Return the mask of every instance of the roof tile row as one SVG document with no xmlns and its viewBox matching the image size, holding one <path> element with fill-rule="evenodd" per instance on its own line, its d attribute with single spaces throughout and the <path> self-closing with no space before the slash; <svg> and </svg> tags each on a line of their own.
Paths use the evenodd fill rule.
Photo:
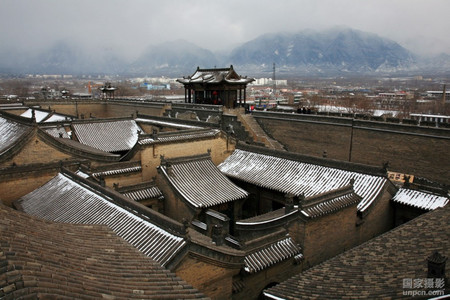
<svg viewBox="0 0 450 300">
<path fill-rule="evenodd" d="M 398 192 L 395 195 L 392 200 L 395 202 L 407 205 L 426 210 L 433 210 L 439 207 L 442 207 L 448 204 L 450 198 L 443 196 L 434 194 L 422 191 L 403 188 L 400 188 Z"/>
<path fill-rule="evenodd" d="M 145 254 L 163 265 L 169 262 L 172 257 L 186 245 L 185 240 L 169 233 L 132 212 L 125 209 L 113 203 L 107 196 L 97 193 L 86 186 L 60 173 L 46 184 L 21 198 L 17 203 L 26 213 L 48 220 L 67 223 L 88 224 L 98 224 L 107 225 L 118 235 Z"/>
<path fill-rule="evenodd" d="M 183 197 L 187 201 L 195 207 L 208 207 L 245 198 L 248 196 L 248 193 L 234 184 L 226 176 L 225 177 L 213 163 L 209 155 L 205 155 L 192 158 L 172 160 L 166 160 L 159 168 L 162 172 L 162 174 Z"/>
<path fill-rule="evenodd" d="M 354 192 L 362 197 L 362 201 L 358 204 L 358 210 L 363 211 L 367 209 L 380 193 L 385 185 L 388 181 L 385 177 L 365 174 L 291 160 L 263 154 L 236 149 L 236 151 L 217 167 L 227 176 L 265 188 L 275 190 L 284 193 L 290 193 L 296 196 L 303 196 L 307 198 L 313 196 L 345 186 L 354 178 Z"/>
<path fill-rule="evenodd" d="M 245 266 L 245 271 L 249 273 L 255 273 L 273 265 L 280 262 L 295 256 L 301 254 L 301 249 L 289 236 L 284 239 L 273 243 L 247 255 L 244 260 Z"/>
<path fill-rule="evenodd" d="M 55 223 L 33 217 L 0 205 L 0 299 L 18 299 L 22 297 L 28 299 L 118 299 L 193 299 L 206 298 L 201 293 L 126 243 L 105 226 Z"/>
</svg>

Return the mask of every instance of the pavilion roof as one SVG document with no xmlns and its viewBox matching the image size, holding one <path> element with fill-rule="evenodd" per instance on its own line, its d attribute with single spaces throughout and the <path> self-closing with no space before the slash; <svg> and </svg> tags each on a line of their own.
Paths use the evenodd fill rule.
<svg viewBox="0 0 450 300">
<path fill-rule="evenodd" d="M 229 68 L 223 68 L 203 69 L 197 68 L 193 75 L 176 80 L 183 84 L 199 83 L 206 84 L 217 84 L 221 83 L 234 84 L 247 84 L 255 80 L 252 78 L 248 78 L 245 76 L 238 75 L 233 68 L 232 64 Z"/>
</svg>

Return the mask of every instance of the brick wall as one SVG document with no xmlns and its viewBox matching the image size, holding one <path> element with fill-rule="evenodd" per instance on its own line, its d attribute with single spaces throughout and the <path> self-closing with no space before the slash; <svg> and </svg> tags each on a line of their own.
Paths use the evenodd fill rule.
<svg viewBox="0 0 450 300">
<path fill-rule="evenodd" d="M 12 202 L 31 192 L 46 183 L 58 173 L 58 170 L 50 170 L 44 173 L 32 174 L 26 174 L 26 176 L 20 177 L 4 177 L 0 178 L 0 199 L 3 204 L 12 207 Z"/>
<path fill-rule="evenodd" d="M 390 230 L 394 227 L 394 213 L 393 206 L 391 200 L 395 192 L 393 185 L 389 183 L 384 187 L 384 192 L 382 192 L 379 199 L 368 208 L 367 214 L 363 217 L 363 222 L 360 226 L 359 237 L 359 243 L 362 243 L 370 239 Z"/>
<path fill-rule="evenodd" d="M 56 162 L 62 160 L 66 160 L 71 158 L 71 156 L 60 151 L 48 145 L 48 144 L 35 134 L 33 137 L 28 140 L 28 141 L 18 153 L 11 158 L 1 163 L 0 167 L 9 167 L 14 163 L 17 165 L 22 165 L 36 163 L 43 163 Z"/>
<path fill-rule="evenodd" d="M 111 176 L 106 176 L 105 179 L 105 186 L 113 188 L 114 184 L 114 183 L 118 183 L 120 187 L 121 186 L 125 186 L 134 185 L 142 182 L 142 173 L 140 172 L 132 172 L 134 173 L 129 173 Z"/>
<path fill-rule="evenodd" d="M 277 284 L 282 282 L 297 274 L 302 271 L 302 264 L 295 264 L 294 259 L 289 259 L 257 273 L 251 275 L 247 275 L 243 278 L 243 282 L 245 287 L 242 292 L 233 295 L 233 299 L 240 300 L 261 299 L 260 297 L 264 288 L 271 284 Z"/>
<path fill-rule="evenodd" d="M 212 299 L 232 299 L 232 277 L 238 273 L 240 269 L 230 269 L 207 263 L 198 259 L 195 257 L 188 255 L 175 271 L 176 275 L 186 281 L 194 287 L 203 292 L 204 294 Z"/>
<path fill-rule="evenodd" d="M 304 228 L 304 239 L 302 243 L 305 259 L 304 263 L 305 267 L 310 267 L 324 261 L 357 245 L 359 243 L 356 225 L 356 205 L 353 205 L 336 212 L 321 217 L 309 219 L 303 224 Z"/>
<path fill-rule="evenodd" d="M 82 113 L 86 119 L 92 116 L 96 118 L 104 118 L 125 117 L 133 115 L 136 116 L 136 110 L 141 114 L 146 114 L 150 115 L 161 116 L 163 112 L 163 106 L 159 105 L 147 105 L 132 103 L 127 104 L 125 103 L 109 103 L 90 101 L 80 101 L 75 104 L 75 102 L 69 102 L 61 104 L 51 103 L 47 105 L 43 103 L 42 107 L 46 109 L 50 106 L 50 109 L 62 114 L 67 114 L 75 116 L 78 114 L 81 117 Z"/>
<path fill-rule="evenodd" d="M 160 164 L 160 156 L 163 155 L 167 158 L 172 158 L 185 156 L 189 156 L 207 153 L 208 149 L 211 149 L 211 159 L 216 166 L 227 158 L 235 148 L 235 143 L 231 141 L 227 141 L 227 137 L 214 137 L 212 138 L 177 142 L 156 144 L 143 146 L 140 152 L 140 158 L 138 158 L 142 163 L 142 167 L 143 181 L 150 181 L 157 173 L 156 169 Z"/>
<path fill-rule="evenodd" d="M 170 218 L 182 223 L 183 220 L 192 221 L 199 212 L 193 207 L 185 203 L 177 192 L 176 193 L 167 180 L 161 173 L 156 176 L 156 184 L 160 189 L 164 196 L 164 214 Z"/>
<path fill-rule="evenodd" d="M 19 167 L 12 167 L 4 169 L 0 174 L 0 202 L 8 206 L 12 206 L 12 202 L 33 191 L 47 182 L 61 171 L 60 163 L 54 163 L 52 164 L 38 164 Z M 63 164 L 65 167 L 75 171 L 78 167 L 78 163 L 74 161 Z"/>
<path fill-rule="evenodd" d="M 450 160 L 448 153 L 450 146 L 450 129 L 426 128 L 416 126 L 366 121 L 354 121 L 353 126 L 351 161 L 376 166 L 380 166 L 385 162 L 389 161 L 389 170 L 415 175 L 446 184 L 450 184 L 449 168 Z M 256 119 L 267 133 L 284 145 L 290 151 L 320 157 L 326 150 L 328 158 L 348 161 L 350 154 L 350 144 L 352 132 L 352 119 L 289 114 L 268 114 L 260 113 L 255 115 Z"/>
</svg>

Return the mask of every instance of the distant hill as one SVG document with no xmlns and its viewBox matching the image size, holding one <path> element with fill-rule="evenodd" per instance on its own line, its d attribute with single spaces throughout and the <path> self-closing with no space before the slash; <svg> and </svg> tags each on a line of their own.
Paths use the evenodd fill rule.
<svg viewBox="0 0 450 300">
<path fill-rule="evenodd" d="M 251 76 L 271 76 L 272 64 L 276 62 L 277 74 L 284 75 L 328 76 L 333 75 L 384 74 L 449 73 L 450 57 L 447 53 L 433 57 L 421 58 L 393 41 L 373 34 L 347 28 L 336 28 L 328 31 L 315 31 L 309 30 L 293 33 L 275 33 L 262 35 L 235 48 L 228 54 L 207 50 L 185 40 L 177 40 L 148 47 L 135 61 L 130 63 L 112 50 L 88 50 L 67 42 L 59 42 L 42 51 L 31 49 L 15 49 L 0 45 L 0 73 L 14 74 L 33 73 L 56 74 L 106 74 L 166 76 L 179 77 L 192 74 L 198 66 L 204 68 L 223 67 L 233 64 L 240 73 Z"/>
<path fill-rule="evenodd" d="M 133 63 L 127 71 L 132 74 L 134 73 L 143 74 L 155 74 L 159 73 L 170 76 L 180 76 L 192 74 L 198 66 L 214 66 L 218 61 L 215 55 L 211 51 L 199 47 L 194 44 L 184 40 L 177 40 L 150 47 Z"/>
<path fill-rule="evenodd" d="M 236 48 L 232 52 L 229 59 L 238 65 L 246 66 L 252 69 L 269 64 L 273 62 L 282 70 L 307 74 L 352 73 L 385 72 L 395 72 L 416 69 L 416 60 L 413 54 L 393 41 L 369 33 L 345 28 L 320 32 L 312 31 L 306 31 L 295 33 L 280 33 L 263 35 Z"/>
<path fill-rule="evenodd" d="M 59 41 L 45 49 L 37 52 L 33 49 L 23 49 L 19 50 L 11 48 L 0 50 L 0 73 L 7 74 L 23 74 L 27 73 L 46 74 L 118 74 L 124 72 L 128 67 L 124 60 L 114 53 L 110 51 L 98 50 L 95 55 L 75 44 L 63 41 Z"/>
</svg>

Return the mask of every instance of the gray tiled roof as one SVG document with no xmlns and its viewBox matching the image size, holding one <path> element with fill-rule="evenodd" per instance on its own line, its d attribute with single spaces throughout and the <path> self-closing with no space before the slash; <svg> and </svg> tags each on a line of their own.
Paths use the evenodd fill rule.
<svg viewBox="0 0 450 300">
<path fill-rule="evenodd" d="M 438 195 L 423 191 L 408 189 L 404 188 L 400 188 L 393 198 L 392 200 L 395 202 L 414 207 L 426 210 L 433 210 L 439 207 L 442 207 L 448 204 L 449 198 L 444 196 Z"/>
<path fill-rule="evenodd" d="M 176 80 L 179 82 L 184 84 L 193 83 L 220 83 L 224 82 L 229 83 L 240 83 L 246 84 L 254 81 L 254 79 L 241 76 L 237 74 L 234 70 L 232 66 L 229 68 L 222 68 L 206 69 L 202 69 L 198 68 L 193 75 L 183 78 Z"/>
<path fill-rule="evenodd" d="M 149 257 L 164 265 L 179 251 L 187 244 L 184 239 L 171 234 L 140 216 L 111 202 L 107 196 L 98 193 L 80 182 L 74 180 L 68 176 L 60 173 L 40 188 L 22 197 L 18 202 L 22 209 L 27 213 L 45 219 L 58 222 L 88 224 L 98 224 L 107 225 L 118 235 Z"/>
<path fill-rule="evenodd" d="M 206 297 L 197 290 L 126 243 L 107 226 L 55 223 L 37 218 L 4 206 L 0 204 L 0 299 L 191 299 L 197 299 Z"/>
<path fill-rule="evenodd" d="M 79 141 L 80 143 L 108 152 L 128 151 L 135 145 L 138 139 L 138 132 L 143 132 L 141 128 L 136 123 L 134 120 L 117 120 L 113 121 L 101 121 L 89 122 L 73 123 L 73 133 Z"/>
<path fill-rule="evenodd" d="M 80 143 L 77 141 L 69 139 L 62 138 L 58 138 L 54 140 L 61 144 L 65 145 L 72 149 L 76 151 L 80 151 L 86 153 L 90 153 L 106 157 L 114 157 L 118 159 L 120 159 L 120 155 L 107 152 L 101 150 L 97 148 L 91 147 L 91 146 Z"/>
<path fill-rule="evenodd" d="M 427 258 L 437 251 L 446 257 L 450 257 L 450 206 L 446 206 L 422 215 L 386 233 L 297 275 L 264 292 L 268 299 L 386 299 L 413 298 L 404 294 L 408 289 L 403 287 L 403 280 L 418 280 L 423 281 L 427 276 Z M 446 267 L 446 277 L 450 276 L 450 270 Z M 427 291 L 423 288 L 417 288 L 412 291 Z"/>
<path fill-rule="evenodd" d="M 362 201 L 358 205 L 358 210 L 363 211 L 367 209 L 380 193 L 384 186 L 389 181 L 384 177 L 371 175 L 328 167 L 286 159 L 268 155 L 236 149 L 236 151 L 217 167 L 227 176 L 265 188 L 275 190 L 284 193 L 290 193 L 297 196 L 304 195 L 306 198 L 339 188 L 348 184 L 351 179 L 355 179 L 354 186 L 355 193 L 362 197 Z"/>
<path fill-rule="evenodd" d="M 22 136 L 32 130 L 32 127 L 10 120 L 0 116 L 0 155 L 9 149 L 16 143 L 20 140 Z"/>
<path fill-rule="evenodd" d="M 282 240 L 276 242 L 255 251 L 245 256 L 244 262 L 245 264 L 245 271 L 249 273 L 255 273 L 259 271 L 263 270 L 275 264 L 296 256 L 301 256 L 301 248 L 289 237 L 287 237 Z"/>
<path fill-rule="evenodd" d="M 97 178 L 101 177 L 102 176 L 110 176 L 123 174 L 135 172 L 139 172 L 142 170 L 142 166 L 140 161 L 131 161 L 129 162 L 125 162 L 103 166 L 97 170 L 95 168 L 92 172 L 92 177 Z"/>
<path fill-rule="evenodd" d="M 161 191 L 158 187 L 154 186 L 150 187 L 147 187 L 126 192 L 123 193 L 123 195 L 133 200 L 137 201 L 146 200 L 144 199 L 158 198 L 162 196 L 162 192 Z"/>
<path fill-rule="evenodd" d="M 225 177 L 213 163 L 209 155 L 203 155 L 201 156 L 168 160 L 159 167 L 165 177 L 178 192 L 182 195 L 185 200 L 195 207 L 208 207 L 245 198 L 248 196 L 248 193 L 234 184 L 226 176 Z M 168 172 L 168 164 L 172 170 Z"/>
<path fill-rule="evenodd" d="M 52 111 L 36 109 L 37 108 L 29 108 L 29 109 L 20 115 L 23 117 L 28 118 L 32 118 L 33 112 L 34 109 L 35 118 L 37 123 L 43 123 L 54 122 L 70 120 L 72 119 L 72 117 L 56 113 Z"/>
<path fill-rule="evenodd" d="M 66 138 L 70 138 L 68 134 L 64 128 L 65 127 L 53 127 L 49 128 L 41 128 L 44 130 L 49 134 L 54 137 L 59 138 L 59 137 Z"/>
<path fill-rule="evenodd" d="M 313 218 L 323 216 L 339 210 L 349 206 L 353 204 L 357 204 L 361 201 L 361 197 L 354 193 L 352 189 L 346 189 L 344 188 L 339 190 L 325 193 L 325 194 L 316 196 L 306 200 L 301 210 L 302 214 L 308 217 Z M 317 200 L 314 198 L 318 198 Z"/>
</svg>

